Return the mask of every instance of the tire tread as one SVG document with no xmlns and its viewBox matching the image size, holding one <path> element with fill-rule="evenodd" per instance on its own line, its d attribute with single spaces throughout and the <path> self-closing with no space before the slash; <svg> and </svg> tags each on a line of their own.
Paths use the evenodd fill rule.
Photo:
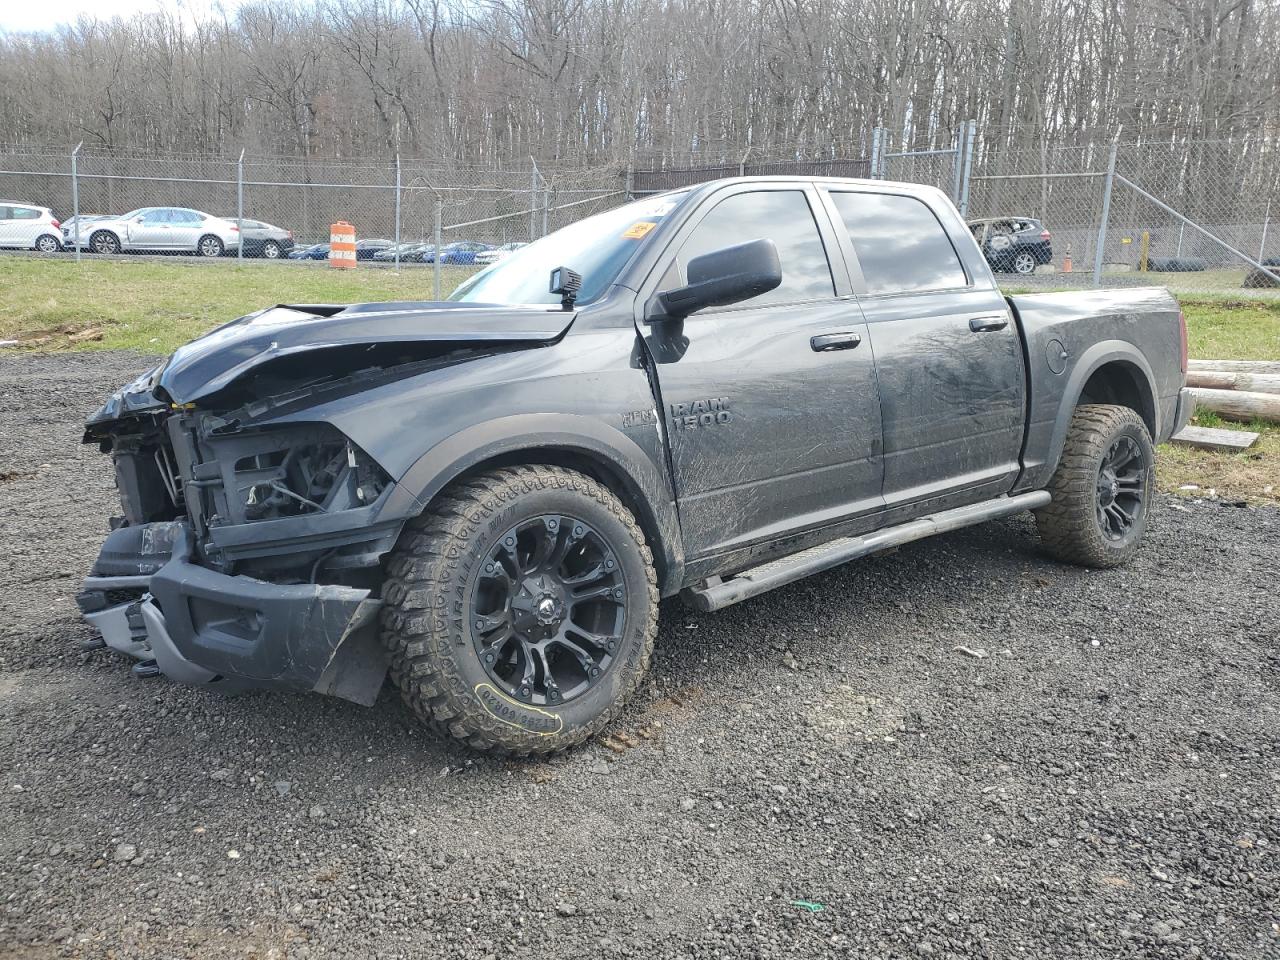
<svg viewBox="0 0 1280 960">
<path fill-rule="evenodd" d="M 1059 463 L 1047 487 L 1053 498 L 1049 505 L 1034 511 L 1039 536 L 1050 552 L 1060 560 L 1096 569 L 1113 568 L 1127 561 L 1141 539 L 1141 534 L 1123 549 L 1109 548 L 1098 529 L 1095 514 L 1097 463 L 1116 436 L 1122 429 L 1136 427 L 1151 445 L 1146 426 L 1137 412 L 1128 407 L 1102 404 L 1082 404 L 1075 409 Z M 1148 484 L 1146 514 L 1150 515 L 1153 484 Z"/>
<path fill-rule="evenodd" d="M 595 736 L 615 718 L 648 669 L 657 630 L 658 590 L 651 550 L 637 521 L 611 490 L 581 473 L 549 464 L 506 467 L 459 482 L 446 490 L 428 511 L 408 523 L 386 564 L 381 632 L 390 656 L 390 676 L 408 707 L 435 732 L 483 752 L 516 757 L 544 756 L 559 752 Z M 482 521 L 521 494 L 551 488 L 570 490 L 595 500 L 627 528 L 642 558 L 649 593 L 639 666 L 606 710 L 585 725 L 550 736 L 520 735 L 487 712 L 451 667 L 452 645 L 444 607 L 446 591 L 455 586 L 447 563 L 469 547 Z"/>
</svg>

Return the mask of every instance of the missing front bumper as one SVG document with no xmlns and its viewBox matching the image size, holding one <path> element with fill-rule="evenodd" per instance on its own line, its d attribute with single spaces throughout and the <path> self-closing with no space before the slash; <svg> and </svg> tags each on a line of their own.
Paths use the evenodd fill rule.
<svg viewBox="0 0 1280 960">
<path fill-rule="evenodd" d="M 208 686 L 228 693 L 254 688 L 312 690 L 369 705 L 376 697 L 388 666 L 375 630 L 380 601 L 363 588 L 316 584 L 280 585 L 248 577 L 223 575 L 191 562 L 190 530 L 184 522 L 125 527 L 109 535 L 100 557 L 77 599 L 85 619 L 98 629 L 109 647 L 139 660 L 154 660 L 162 673 L 176 682 Z"/>
</svg>

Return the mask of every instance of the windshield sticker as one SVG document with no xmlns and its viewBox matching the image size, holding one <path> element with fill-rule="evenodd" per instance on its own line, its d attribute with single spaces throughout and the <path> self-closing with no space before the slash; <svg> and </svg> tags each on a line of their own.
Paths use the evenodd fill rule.
<svg viewBox="0 0 1280 960">
<path fill-rule="evenodd" d="M 620 235 L 625 239 L 640 239 L 647 235 L 657 224 L 649 221 L 641 221 L 635 223 Z"/>
</svg>

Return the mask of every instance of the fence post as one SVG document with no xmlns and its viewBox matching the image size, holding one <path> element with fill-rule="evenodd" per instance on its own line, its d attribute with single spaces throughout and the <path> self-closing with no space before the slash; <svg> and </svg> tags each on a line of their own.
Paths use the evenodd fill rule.
<svg viewBox="0 0 1280 960">
<path fill-rule="evenodd" d="M 634 199 L 634 166 L 633 161 L 629 159 L 626 170 L 626 184 L 625 188 L 626 194 L 626 200 L 629 202 Z"/>
<path fill-rule="evenodd" d="M 530 234 L 529 238 L 531 242 L 537 239 L 536 232 L 536 222 L 537 194 L 539 175 L 536 160 L 531 156 L 530 158 L 532 166 L 531 174 L 530 201 Z"/>
<path fill-rule="evenodd" d="M 395 165 L 394 232 L 395 249 L 394 254 L 395 269 L 398 271 L 400 264 L 401 224 L 401 159 L 397 150 Z"/>
<path fill-rule="evenodd" d="M 551 198 L 549 185 L 544 177 L 543 182 L 542 230 L 541 236 L 546 236 L 549 232 L 549 213 L 551 205 Z"/>
<path fill-rule="evenodd" d="M 1118 135 L 1112 142 L 1109 154 L 1108 166 L 1104 186 L 1102 209 L 1094 261 L 1093 282 L 1094 287 L 1100 287 L 1104 260 L 1105 245 L 1108 228 L 1111 199 L 1114 182 L 1118 147 Z"/>
<path fill-rule="evenodd" d="M 879 173 L 880 155 L 882 147 L 882 127 L 876 126 L 872 131 L 871 152 L 870 175 L 870 179 L 879 179 Z"/>
<path fill-rule="evenodd" d="M 1265 248 L 1269 226 L 1270 213 L 1271 209 L 1271 200 L 1269 197 L 1264 218 L 1258 257 L 1257 259 L 1261 262 L 1265 259 Z"/>
<path fill-rule="evenodd" d="M 967 217 L 970 192 L 970 183 L 972 175 L 974 144 L 976 137 L 976 120 L 972 119 L 966 122 L 967 132 L 964 152 L 959 210 L 962 217 Z"/>
<path fill-rule="evenodd" d="M 957 131 L 955 142 L 954 166 L 953 173 L 953 187 L 952 198 L 958 209 L 961 202 L 961 193 L 963 174 L 963 163 L 967 126 L 967 122 L 962 122 Z"/>
<path fill-rule="evenodd" d="M 435 203 L 434 230 L 434 239 L 435 247 L 433 259 L 433 299 L 437 301 L 441 300 L 441 258 L 442 236 L 442 218 L 443 202 L 441 197 L 437 193 Z"/>
<path fill-rule="evenodd" d="M 75 256 L 76 261 L 81 261 L 80 225 L 79 210 L 78 175 L 78 154 L 83 145 L 83 140 L 73 150 L 71 156 L 72 200 L 73 205 Z"/>
<path fill-rule="evenodd" d="M 243 164 L 245 150 L 243 147 L 237 162 L 237 227 L 240 235 L 237 247 L 237 261 L 242 265 L 244 246 L 243 215 L 243 187 L 244 183 Z"/>
</svg>

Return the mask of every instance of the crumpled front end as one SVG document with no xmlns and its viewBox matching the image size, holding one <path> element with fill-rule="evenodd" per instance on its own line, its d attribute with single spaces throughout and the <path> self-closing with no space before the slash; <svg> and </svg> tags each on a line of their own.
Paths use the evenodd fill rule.
<svg viewBox="0 0 1280 960">
<path fill-rule="evenodd" d="M 108 645 L 143 662 L 135 671 L 228 690 L 268 686 L 328 692 L 364 703 L 373 700 L 387 665 L 374 635 L 384 556 L 393 548 L 406 521 L 424 508 L 385 468 L 388 463 L 402 474 L 406 450 L 417 457 L 416 442 L 386 429 L 362 430 L 361 418 L 386 416 L 368 399 L 408 381 L 427 382 L 471 361 L 544 346 L 561 337 L 573 319 L 570 311 L 461 304 L 391 304 L 279 306 L 234 321 L 179 349 L 168 361 L 121 389 L 88 418 L 84 440 L 112 455 L 122 510 L 80 597 L 81 608 Z M 372 437 L 379 449 L 365 450 L 349 433 Z"/>
<path fill-rule="evenodd" d="M 76 600 L 86 620 L 100 632 L 107 647 L 139 660 L 134 672 L 141 676 L 162 675 L 181 684 L 206 685 L 226 694 L 263 687 L 322 692 L 370 705 L 376 697 L 387 666 L 376 635 L 376 616 L 381 604 L 370 589 L 331 584 L 275 584 L 250 577 L 221 574 L 192 562 L 192 533 L 187 521 L 169 521 L 122 527 L 112 532 Z"/>
<path fill-rule="evenodd" d="M 393 547 L 404 521 L 421 509 L 414 498 L 402 495 L 380 465 L 325 421 L 279 423 L 272 415 L 281 408 L 296 411 L 309 394 L 290 393 L 232 408 L 205 409 L 162 403 L 141 393 L 148 386 L 143 377 L 89 420 L 87 437 L 112 455 L 122 509 L 77 600 L 86 619 L 98 629 L 106 646 L 139 660 L 134 673 L 231 692 L 263 687 L 317 691 L 368 704 L 377 696 L 387 665 L 376 635 L 381 557 Z"/>
</svg>

